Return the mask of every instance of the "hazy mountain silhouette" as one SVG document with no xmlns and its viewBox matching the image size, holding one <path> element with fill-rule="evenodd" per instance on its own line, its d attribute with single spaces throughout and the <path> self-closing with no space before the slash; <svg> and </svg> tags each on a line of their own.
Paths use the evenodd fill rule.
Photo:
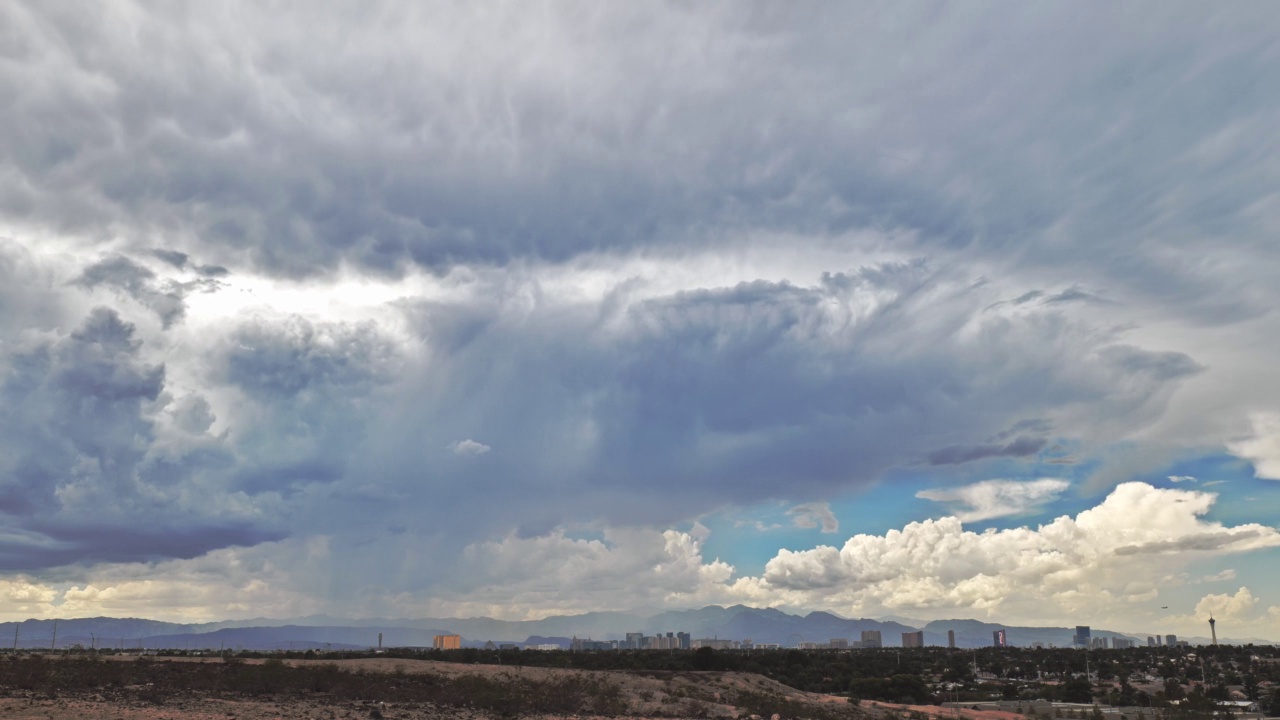
<svg viewBox="0 0 1280 720">
<path fill-rule="evenodd" d="M 624 639 L 627 632 L 657 633 L 688 632 L 696 639 L 714 637 L 793 646 L 801 642 L 825 643 L 832 639 L 860 640 L 863 630 L 879 630 L 885 647 L 900 647 L 902 633 L 923 629 L 926 645 L 946 646 L 948 630 L 955 630 L 958 647 L 990 647 L 994 630 L 1005 629 L 1009 645 L 1026 647 L 1038 642 L 1048 646 L 1070 646 L 1074 628 L 1010 626 L 965 619 L 931 621 L 919 629 L 893 620 L 851 619 L 820 611 L 799 615 L 775 609 L 735 605 L 664 611 L 651 616 L 617 612 L 598 612 L 520 621 L 486 618 L 354 619 L 319 615 L 288 619 L 255 619 L 192 624 L 172 623 L 134 618 L 92 618 L 57 620 L 57 646 L 137 647 L 262 649 L 369 648 L 377 645 L 379 632 L 383 634 L 383 647 L 430 647 L 436 634 L 459 634 L 467 646 L 481 646 L 487 641 L 519 644 L 562 641 L 574 637 L 601 640 Z M 29 620 L 18 623 L 0 623 L 0 645 L 8 646 L 16 628 L 18 645 L 24 648 L 50 647 L 53 642 L 54 620 Z M 1095 628 L 1093 637 L 1128 637 L 1145 645 L 1146 634 L 1127 634 Z M 1204 639 L 1188 638 L 1193 644 Z"/>
</svg>

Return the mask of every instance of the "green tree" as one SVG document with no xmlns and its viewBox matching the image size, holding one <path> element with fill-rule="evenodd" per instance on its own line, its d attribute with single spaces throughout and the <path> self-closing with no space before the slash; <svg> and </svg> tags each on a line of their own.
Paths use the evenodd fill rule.
<svg viewBox="0 0 1280 720">
<path fill-rule="evenodd" d="M 1264 709 L 1269 717 L 1280 717 L 1280 687 L 1278 687 L 1272 691 Z"/>
<path fill-rule="evenodd" d="M 1063 701 L 1071 703 L 1087 703 L 1092 702 L 1093 698 L 1092 693 L 1092 685 L 1088 679 L 1083 677 L 1073 677 L 1061 686 Z"/>
<path fill-rule="evenodd" d="M 692 665 L 694 670 L 712 670 L 715 666 L 715 657 L 714 650 L 710 647 L 699 647 L 694 653 Z"/>
<path fill-rule="evenodd" d="M 1254 674 L 1250 673 L 1243 678 L 1243 688 L 1249 700 L 1259 701 L 1259 680 Z"/>
</svg>

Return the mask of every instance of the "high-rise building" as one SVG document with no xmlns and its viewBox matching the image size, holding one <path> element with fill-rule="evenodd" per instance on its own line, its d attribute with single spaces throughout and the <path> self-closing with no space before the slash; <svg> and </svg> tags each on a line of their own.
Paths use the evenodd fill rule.
<svg viewBox="0 0 1280 720">
<path fill-rule="evenodd" d="M 625 638 L 625 643 L 624 647 L 628 649 L 642 649 L 643 637 L 643 633 L 639 632 L 627 632 Z"/>
<path fill-rule="evenodd" d="M 906 648 L 915 647 L 924 647 L 924 635 L 923 631 L 910 632 L 902 633 L 902 647 Z"/>
<path fill-rule="evenodd" d="M 1173 634 L 1165 635 L 1165 644 L 1168 646 L 1173 647 L 1178 645 L 1177 635 Z"/>
<path fill-rule="evenodd" d="M 849 647 L 847 638 L 833 638 L 828 641 L 827 647 L 833 649 L 846 649 Z"/>
<path fill-rule="evenodd" d="M 451 649 L 460 649 L 461 645 L 461 637 L 458 635 L 436 635 L 433 639 L 433 648 L 446 650 Z"/>
<path fill-rule="evenodd" d="M 1210 629 L 1211 627 L 1212 644 L 1216 646 L 1217 645 L 1216 632 L 1216 620 L 1211 616 L 1209 620 Z"/>
<path fill-rule="evenodd" d="M 691 635 L 687 632 L 678 632 L 677 635 L 678 645 L 679 649 L 686 650 L 691 649 Z"/>
<path fill-rule="evenodd" d="M 1156 638 L 1152 636 L 1148 636 L 1147 641 L 1147 647 L 1155 647 L 1157 644 Z"/>
<path fill-rule="evenodd" d="M 948 648 L 956 648 L 956 643 L 955 632 L 952 628 L 952 630 L 948 630 Z"/>
<path fill-rule="evenodd" d="M 877 630 L 865 630 L 861 632 L 861 648 L 878 648 L 882 647 L 882 640 L 881 631 Z"/>
<path fill-rule="evenodd" d="M 1091 641 L 1091 630 L 1090 626 L 1076 626 L 1076 631 L 1072 641 L 1073 646 L 1086 648 L 1090 647 Z"/>
</svg>

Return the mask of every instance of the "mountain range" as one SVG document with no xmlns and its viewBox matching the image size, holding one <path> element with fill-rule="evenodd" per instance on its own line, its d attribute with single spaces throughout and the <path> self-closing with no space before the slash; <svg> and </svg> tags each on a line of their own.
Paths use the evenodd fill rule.
<svg viewBox="0 0 1280 720">
<path fill-rule="evenodd" d="M 1005 629 L 1009 646 L 1029 646 L 1035 643 L 1059 647 L 1070 646 L 1074 628 L 1008 626 L 964 619 L 934 621 L 912 626 L 894 619 L 850 619 L 819 611 L 802 615 L 737 605 L 729 607 L 709 606 L 698 609 L 665 611 L 648 616 L 618 612 L 600 612 L 518 621 L 485 618 L 357 619 L 322 616 L 311 616 L 281 620 L 257 619 L 185 624 L 130 618 L 93 618 L 0 623 L 0 645 L 9 646 L 8 638 L 22 648 L 85 646 L 122 648 L 259 649 L 363 649 L 378 646 L 379 636 L 384 647 L 430 647 L 435 634 L 459 634 L 467 646 L 479 647 L 489 641 L 498 643 L 567 645 L 570 637 L 600 640 L 623 639 L 628 632 L 656 633 L 687 632 L 697 638 L 721 638 L 793 646 L 803 642 L 825 643 L 837 637 L 857 642 L 865 630 L 880 631 L 884 647 L 901 646 L 902 633 L 923 630 L 926 645 L 946 646 L 948 630 L 955 631 L 957 646 L 967 648 L 990 647 L 994 630 Z M 1095 629 L 1092 637 L 1129 638 L 1145 646 L 1147 633 L 1131 634 Z M 1222 640 L 1222 642 L 1272 644 L 1264 639 Z M 1208 643 L 1208 638 L 1184 638 L 1192 644 Z"/>
</svg>

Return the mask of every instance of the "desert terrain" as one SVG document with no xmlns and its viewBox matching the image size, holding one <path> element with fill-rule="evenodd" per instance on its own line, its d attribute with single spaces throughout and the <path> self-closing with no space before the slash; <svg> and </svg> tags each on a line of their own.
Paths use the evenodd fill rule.
<svg viewBox="0 0 1280 720">
<path fill-rule="evenodd" d="M 955 711 L 867 702 L 857 707 L 844 698 L 798 691 L 757 675 L 729 672 L 596 671 L 462 664 L 400 659 L 302 660 L 277 661 L 249 660 L 227 663 L 218 658 L 167 658 L 116 656 L 94 660 L 38 657 L 0 661 L 0 717 L 24 720 L 382 720 L 472 719 L 514 717 L 559 718 L 774 718 L 955 718 Z M 965 720 L 1019 720 L 1013 713 L 962 711 Z"/>
</svg>

